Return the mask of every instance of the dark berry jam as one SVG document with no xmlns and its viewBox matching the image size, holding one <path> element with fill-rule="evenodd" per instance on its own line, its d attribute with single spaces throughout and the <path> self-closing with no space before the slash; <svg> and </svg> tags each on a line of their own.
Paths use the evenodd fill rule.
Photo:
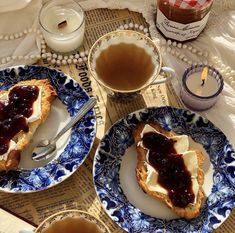
<svg viewBox="0 0 235 233">
<path fill-rule="evenodd" d="M 148 159 L 149 164 L 159 173 L 157 182 L 168 191 L 169 198 L 175 206 L 183 208 L 187 206 L 189 203 L 193 203 L 195 196 L 193 192 L 192 187 L 191 175 L 185 166 L 184 161 L 181 154 L 177 154 L 177 153 L 174 147 L 175 141 L 155 132 L 149 132 L 144 134 L 143 139 L 143 144 L 149 151 L 149 155 Z"/>
<path fill-rule="evenodd" d="M 0 156 L 8 151 L 10 140 L 18 133 L 22 130 L 27 133 L 29 129 L 26 119 L 32 115 L 33 111 L 33 105 L 34 101 L 38 98 L 39 92 L 39 88 L 36 86 L 15 86 L 10 92 L 8 96 L 8 100 L 0 100 Z"/>
</svg>

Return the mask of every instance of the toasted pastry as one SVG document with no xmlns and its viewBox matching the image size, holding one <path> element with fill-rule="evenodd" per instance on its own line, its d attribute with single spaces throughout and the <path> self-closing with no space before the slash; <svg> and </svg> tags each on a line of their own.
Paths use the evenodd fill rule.
<svg viewBox="0 0 235 233">
<path fill-rule="evenodd" d="M 6 159 L 1 158 L 1 154 L 0 157 L 0 171 L 5 170 L 7 171 L 17 169 L 20 161 L 20 156 L 21 152 L 25 149 L 30 142 L 35 132 L 39 125 L 43 123 L 46 119 L 50 111 L 52 101 L 54 100 L 57 95 L 55 90 L 48 80 L 44 79 L 45 80 L 39 80 L 34 79 L 30 80 L 22 81 L 13 86 L 7 91 L 0 91 L 0 96 L 7 94 L 15 87 L 18 86 L 36 86 L 40 88 L 41 92 L 41 114 L 40 119 L 37 119 L 31 122 L 27 123 L 28 127 L 28 131 L 26 132 L 22 130 L 15 135 L 11 140 L 13 140 L 16 144 L 16 149 L 11 150 L 7 155 Z"/>
<path fill-rule="evenodd" d="M 202 168 L 204 159 L 204 157 L 201 151 L 195 150 L 198 163 L 197 176 L 198 187 L 199 186 L 194 203 L 189 203 L 186 207 L 182 208 L 182 207 L 175 206 L 169 197 L 169 195 L 156 191 L 149 190 L 149 188 L 146 183 L 148 174 L 147 167 L 146 162 L 147 164 L 147 151 L 139 144 L 142 140 L 141 134 L 143 129 L 145 125 L 144 123 L 139 123 L 133 132 L 133 136 L 135 141 L 137 153 L 137 158 L 136 175 L 138 183 L 144 192 L 153 197 L 163 202 L 179 216 L 187 219 L 191 219 L 197 217 L 200 213 L 200 209 L 202 205 L 204 194 L 202 187 L 204 180 L 204 173 Z M 147 123 L 152 127 L 159 132 L 169 138 L 173 136 L 177 136 L 177 134 L 172 131 L 168 131 L 162 128 L 156 123 Z M 190 148 L 191 152 L 194 149 Z"/>
</svg>

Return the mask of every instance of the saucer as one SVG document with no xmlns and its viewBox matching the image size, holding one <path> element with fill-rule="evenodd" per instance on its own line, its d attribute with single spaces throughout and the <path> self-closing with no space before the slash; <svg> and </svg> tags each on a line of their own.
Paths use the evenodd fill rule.
<svg viewBox="0 0 235 233">
<path fill-rule="evenodd" d="M 231 212 L 235 205 L 234 197 L 235 193 L 234 166 L 235 161 L 234 150 L 224 134 L 208 120 L 195 113 L 188 110 L 169 107 L 154 107 L 143 109 L 130 114 L 118 121 L 109 129 L 100 142 L 95 155 L 93 169 L 93 176 L 96 192 L 103 207 L 112 220 L 127 232 L 142 233 L 160 233 L 164 232 L 181 233 L 192 233 L 200 232 L 207 233 L 211 232 L 217 228 L 224 222 Z M 132 133 L 136 125 L 141 122 L 156 122 L 163 128 L 170 131 L 171 130 L 179 134 L 187 134 L 194 144 L 199 147 L 205 157 L 205 161 L 203 169 L 205 176 L 203 188 L 206 198 L 205 202 L 198 217 L 194 219 L 188 220 L 176 216 L 166 205 L 144 193 L 138 185 L 135 174 L 135 170 L 137 159 L 137 153 L 135 149 Z"/>
<path fill-rule="evenodd" d="M 75 80 L 61 72 L 46 67 L 38 66 L 18 66 L 0 70 L 0 90 L 8 89 L 12 86 L 20 81 L 34 79 L 48 79 L 53 87 L 57 90 L 58 98 L 52 103 L 51 111 L 47 120 L 39 127 L 27 149 L 21 153 L 22 158 L 20 162 L 21 171 L 0 172 L 0 191 L 15 193 L 27 193 L 39 191 L 47 189 L 60 183 L 73 174 L 84 161 L 89 153 L 94 141 L 96 132 L 96 119 L 94 109 L 90 110 L 73 128 L 59 139 L 58 143 L 58 147 L 55 154 L 49 160 L 37 162 L 31 160 L 31 155 L 34 147 L 41 138 L 53 138 L 60 130 L 78 111 L 89 99 L 88 95 Z"/>
</svg>

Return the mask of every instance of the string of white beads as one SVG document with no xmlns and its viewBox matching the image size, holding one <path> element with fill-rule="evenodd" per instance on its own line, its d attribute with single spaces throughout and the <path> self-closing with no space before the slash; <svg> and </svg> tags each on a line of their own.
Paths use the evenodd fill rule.
<svg viewBox="0 0 235 233">
<path fill-rule="evenodd" d="M 192 65 L 197 65 L 198 63 L 198 62 L 191 60 L 187 57 L 180 51 L 184 50 L 187 50 L 193 54 L 194 54 L 200 57 L 200 61 L 199 63 L 202 63 L 207 64 L 213 66 L 220 71 L 220 72 L 223 76 L 225 81 L 232 86 L 235 90 L 235 71 L 230 68 L 232 67 L 227 66 L 227 67 L 216 57 L 211 58 L 209 53 L 206 51 L 202 51 L 197 48 L 193 47 L 192 45 L 178 42 L 170 40 L 162 39 L 161 40 L 161 49 L 162 51 L 166 51 L 175 57 L 179 59 L 185 63 L 191 66 Z M 121 25 L 118 29 L 120 30 L 127 29 L 135 30 L 139 30 L 145 34 L 145 35 L 149 36 L 148 28 L 144 28 L 144 26 L 136 23 L 131 22 L 128 24 Z"/>
<path fill-rule="evenodd" d="M 116 30 L 125 30 L 123 29 L 128 30 L 126 29 L 134 30 L 132 29 L 138 30 L 147 36 L 149 36 L 149 32 L 148 28 L 147 28 L 142 25 L 140 25 L 136 23 L 135 24 L 132 22 L 128 23 L 127 23 L 123 25 L 119 26 L 120 27 Z"/>
<path fill-rule="evenodd" d="M 212 61 L 214 65 L 220 72 L 223 76 L 224 80 L 232 87 L 233 87 L 234 90 L 235 88 L 235 70 L 232 70 L 230 66 L 227 66 L 224 64 L 222 62 L 218 57 L 215 56 L 211 58 Z"/>
<path fill-rule="evenodd" d="M 0 40 L 5 40 L 5 41 L 17 39 L 22 37 L 28 34 L 33 32 L 34 33 L 40 34 L 40 30 L 29 28 L 28 29 L 24 29 L 24 30 L 18 33 L 13 34 L 9 35 L 0 35 Z M 34 59 L 36 58 L 38 59 L 42 56 L 38 55 L 37 56 L 32 54 L 33 55 L 24 55 L 26 56 L 20 55 L 14 55 L 6 57 L 1 58 L 0 62 L 1 64 L 5 64 L 11 61 L 12 60 L 22 60 L 26 61 L 30 59 Z"/>
<path fill-rule="evenodd" d="M 4 40 L 6 41 L 10 40 L 14 40 L 22 37 L 32 32 L 35 33 L 40 34 L 40 30 L 29 28 L 28 29 L 24 29 L 23 31 L 9 35 L 0 35 L 0 40 Z M 23 55 L 14 55 L 6 57 L 3 57 L 0 61 L 1 64 L 5 64 L 11 61 L 12 60 L 24 60 L 26 61 L 30 59 L 34 59 L 36 58 L 38 59 L 42 56 L 38 55 L 37 56 L 32 54 L 32 55 L 28 56 L 30 55 L 21 56 Z"/>
<path fill-rule="evenodd" d="M 50 64 L 61 66 L 59 65 L 64 65 L 77 64 L 82 63 L 87 61 L 87 59 L 89 52 L 88 50 L 84 51 L 77 51 L 76 53 L 68 55 L 60 54 L 53 51 L 49 51 L 49 53 L 46 49 L 46 43 L 44 39 L 44 37 L 41 41 L 41 48 L 42 48 L 41 52 L 41 56 L 42 58 L 47 60 L 47 62 L 52 63 Z"/>
<path fill-rule="evenodd" d="M 6 35 L 0 35 L 0 40 L 4 40 L 6 41 L 10 40 L 14 40 L 22 37 L 30 33 L 34 32 L 34 33 L 38 31 L 39 33 L 40 31 L 40 30 L 29 28 L 27 29 L 25 29 L 20 32 L 12 34 Z"/>
<path fill-rule="evenodd" d="M 55 53 L 56 52 L 47 52 L 46 47 L 47 49 L 46 43 L 40 30 L 29 28 L 20 32 L 12 34 L 6 35 L 0 35 L 0 40 L 5 40 L 5 41 L 17 39 L 22 37 L 32 32 L 37 34 L 41 40 L 41 55 L 25 55 L 27 56 L 17 55 L 19 56 L 14 55 L 3 58 L 0 60 L 1 64 L 5 64 L 13 60 L 21 60 L 38 59 L 42 58 L 53 64 L 59 65 L 76 64 L 86 62 L 88 54 L 88 50 L 84 51 L 78 52 L 69 56 Z M 232 86 L 235 90 L 235 71 L 231 69 L 231 67 L 224 65 L 219 58 L 215 56 L 211 58 L 208 52 L 200 50 L 196 48 L 189 44 L 183 44 L 175 41 L 169 40 L 161 39 L 161 50 L 166 51 L 177 58 L 189 65 L 196 64 L 198 63 L 189 59 L 182 53 L 182 49 L 187 50 L 192 53 L 195 54 L 201 58 L 200 63 L 208 64 L 213 66 L 220 71 L 223 76 L 225 81 Z M 120 26 L 118 29 L 125 29 L 138 30 L 143 33 L 147 36 L 149 36 L 149 30 L 145 27 L 136 23 L 131 22 Z"/>
<path fill-rule="evenodd" d="M 47 48 L 46 43 L 40 30 L 29 28 L 21 31 L 22 32 L 6 35 L 0 35 L 0 40 L 4 40 L 6 41 L 11 40 L 18 39 L 30 33 L 36 33 L 41 40 L 41 54 L 35 55 L 25 55 L 27 56 L 19 55 L 18 56 L 14 55 L 2 58 L 0 61 L 1 64 L 5 64 L 11 61 L 12 60 L 25 60 L 33 59 L 37 58 L 38 59 L 42 58 L 53 64 L 60 65 L 75 64 L 85 62 L 87 61 L 88 51 L 82 51 L 81 53 L 77 52 L 76 54 L 72 55 L 69 57 L 53 52 L 47 52 Z"/>
<path fill-rule="evenodd" d="M 196 54 L 198 58 L 199 56 L 200 58 L 200 63 L 207 64 L 213 66 L 220 71 L 220 72 L 223 76 L 224 80 L 231 86 L 235 89 L 235 71 L 230 68 L 232 67 L 227 66 L 222 63 L 218 57 L 211 57 L 209 53 L 206 51 L 202 51 L 188 44 L 183 44 L 179 42 L 173 41 L 171 40 L 161 39 L 160 43 L 161 45 L 161 50 L 162 52 L 166 51 L 175 57 L 188 64 L 189 65 L 196 65 L 199 63 L 191 60 L 185 56 L 182 52 L 183 51 L 187 50 L 193 54 Z"/>
</svg>

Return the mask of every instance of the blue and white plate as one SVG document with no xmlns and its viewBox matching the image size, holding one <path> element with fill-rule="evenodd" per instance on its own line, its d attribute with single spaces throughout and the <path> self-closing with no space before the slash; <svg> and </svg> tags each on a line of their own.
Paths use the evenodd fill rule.
<svg viewBox="0 0 235 233">
<path fill-rule="evenodd" d="M 158 233 L 162 232 L 173 233 L 196 233 L 201 232 L 206 233 L 211 232 L 224 222 L 235 205 L 235 152 L 225 135 L 208 120 L 188 110 L 174 108 L 172 107 L 153 107 L 140 110 L 131 114 L 115 123 L 108 131 L 102 139 L 95 155 L 93 171 L 95 189 L 100 200 L 104 208 L 113 221 L 126 231 L 136 233 Z M 160 201 L 154 199 L 143 192 L 138 185 L 135 175 L 136 159 L 137 155 L 135 150 L 134 141 L 132 134 L 133 128 L 140 122 L 157 122 L 165 129 L 174 131 L 179 134 L 184 134 L 189 135 L 191 145 L 201 150 L 205 156 L 205 162 L 204 167 L 205 179 L 203 187 L 206 197 L 200 216 L 189 221 L 178 217 Z"/>
<path fill-rule="evenodd" d="M 45 67 L 37 66 L 18 66 L 5 69 L 0 71 L 0 90 L 7 89 L 20 81 L 34 79 L 48 79 L 57 91 L 58 97 L 53 103 L 51 111 L 47 120 L 37 130 L 30 145 L 21 155 L 20 167 L 21 171 L 0 172 L 0 191 L 16 193 L 26 193 L 44 190 L 58 184 L 63 181 L 75 172 L 80 165 L 84 162 L 93 144 L 96 132 L 96 119 L 94 109 L 90 110 L 74 127 L 57 141 L 57 149 L 52 158 L 41 162 L 32 161 L 31 157 L 33 149 L 40 139 L 48 139 L 53 138 L 66 123 L 77 113 L 81 106 L 85 104 L 89 99 L 89 97 L 76 81 L 63 73 L 56 70 Z"/>
</svg>

